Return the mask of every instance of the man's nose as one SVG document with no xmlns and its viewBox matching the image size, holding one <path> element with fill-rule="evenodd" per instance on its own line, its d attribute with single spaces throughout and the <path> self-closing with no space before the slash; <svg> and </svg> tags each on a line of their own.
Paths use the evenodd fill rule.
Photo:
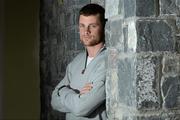
<svg viewBox="0 0 180 120">
<path fill-rule="evenodd" d="M 90 31 L 89 26 L 87 27 L 85 27 L 85 34 L 90 33 Z"/>
</svg>

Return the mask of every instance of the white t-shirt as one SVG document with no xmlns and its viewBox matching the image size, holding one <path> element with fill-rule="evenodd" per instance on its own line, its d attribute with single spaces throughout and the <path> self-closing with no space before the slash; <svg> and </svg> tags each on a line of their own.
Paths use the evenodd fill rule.
<svg viewBox="0 0 180 120">
<path fill-rule="evenodd" d="M 88 64 L 95 58 L 93 57 L 89 57 L 88 55 L 86 66 L 88 66 Z"/>
</svg>

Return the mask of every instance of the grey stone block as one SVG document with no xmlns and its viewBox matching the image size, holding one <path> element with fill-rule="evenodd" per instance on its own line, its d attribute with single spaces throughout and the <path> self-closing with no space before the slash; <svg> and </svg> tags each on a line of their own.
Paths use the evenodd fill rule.
<svg viewBox="0 0 180 120">
<path fill-rule="evenodd" d="M 180 17 L 176 17 L 176 25 L 178 29 L 178 33 L 180 34 Z"/>
<path fill-rule="evenodd" d="M 138 56 L 136 66 L 136 86 L 137 94 L 137 109 L 140 110 L 155 110 L 159 109 L 161 105 L 160 98 L 160 94 L 159 89 L 160 91 L 159 84 L 159 83 L 161 75 L 161 56 L 155 56 L 152 54 L 147 54 L 146 52 L 146 54 Z"/>
<path fill-rule="evenodd" d="M 169 55 L 165 55 L 163 58 L 163 62 L 162 60 L 163 67 L 162 71 L 164 75 L 176 75 L 180 74 L 180 55 L 176 54 L 173 54 Z"/>
<path fill-rule="evenodd" d="M 105 0 L 105 8 L 106 12 L 105 13 L 105 17 L 108 18 L 119 15 L 123 14 L 122 13 L 123 6 L 122 8 L 123 4 L 123 0 Z"/>
<path fill-rule="evenodd" d="M 180 119 L 180 115 L 178 114 L 171 113 L 165 112 L 158 113 L 158 111 L 153 111 L 157 113 L 156 114 L 152 114 L 144 113 L 141 115 L 135 115 L 125 116 L 125 115 L 121 118 L 123 119 L 116 119 L 119 120 L 179 120 Z"/>
<path fill-rule="evenodd" d="M 74 5 L 75 5 L 76 1 L 74 0 L 61 0 L 64 6 L 69 6 L 67 7 Z"/>
<path fill-rule="evenodd" d="M 143 115 L 144 116 L 124 116 L 122 120 L 165 120 L 165 118 L 161 116 L 155 115 L 151 115 L 147 116 Z"/>
<path fill-rule="evenodd" d="M 117 20 L 112 20 L 108 21 L 108 23 L 106 25 L 106 36 L 105 40 L 106 38 L 106 43 L 108 47 L 114 47 L 118 49 L 120 51 L 124 51 L 124 44 L 122 27 L 123 21 L 119 18 L 115 19 Z"/>
<path fill-rule="evenodd" d="M 136 10 L 136 0 L 124 0 L 124 16 L 125 18 L 135 16 Z"/>
<path fill-rule="evenodd" d="M 110 47 L 110 38 L 111 32 L 110 27 L 110 23 L 111 22 L 107 21 L 105 27 L 105 40 L 107 48 L 109 45 Z"/>
<path fill-rule="evenodd" d="M 65 14 L 64 13 L 60 13 L 57 17 L 57 25 L 59 30 L 64 30 L 65 28 L 65 21 L 66 23 L 65 18 Z"/>
<path fill-rule="evenodd" d="M 137 36 L 137 52 L 144 51 L 154 51 L 152 52 L 161 51 L 175 51 L 175 33 L 174 26 L 176 26 L 170 23 L 174 23 L 166 20 L 139 20 L 136 22 Z"/>
<path fill-rule="evenodd" d="M 114 119 L 119 117 L 117 116 L 123 113 L 120 112 L 119 114 L 118 110 L 123 108 L 121 107 L 120 106 L 121 103 L 118 101 L 121 100 L 121 96 L 119 94 L 119 90 L 120 86 L 119 88 L 118 66 L 117 65 L 119 61 L 119 57 L 118 50 L 113 48 L 114 49 L 108 48 L 108 53 L 107 66 L 106 83 L 106 106 L 108 117 L 108 118 L 113 120 Z"/>
<path fill-rule="evenodd" d="M 69 50 L 75 50 L 75 45 L 77 45 L 78 41 L 80 44 L 80 40 L 75 37 L 78 36 L 78 32 L 77 34 L 76 31 L 74 28 L 70 28 L 67 32 L 67 39 L 66 43 Z"/>
<path fill-rule="evenodd" d="M 178 0 L 176 0 L 176 4 L 179 8 L 180 6 L 180 1 Z"/>
<path fill-rule="evenodd" d="M 125 21 L 125 25 L 123 26 L 124 44 L 124 48 L 125 52 L 130 52 L 128 53 L 132 52 L 136 52 L 137 46 L 137 34 L 136 25 L 136 21 L 135 19 L 132 19 Z"/>
<path fill-rule="evenodd" d="M 91 3 L 95 3 L 101 5 L 103 7 L 105 7 L 105 0 L 91 0 Z"/>
<path fill-rule="evenodd" d="M 91 3 L 91 0 L 75 0 L 76 4 L 76 5 L 83 6 L 87 4 Z"/>
<path fill-rule="evenodd" d="M 180 109 L 180 76 L 172 76 L 167 77 L 163 77 L 161 83 L 163 98 L 163 107 L 166 109 Z"/>
<path fill-rule="evenodd" d="M 158 8 L 157 7 L 159 3 L 158 4 L 158 0 L 136 0 L 136 14 L 137 16 L 146 17 L 153 16 L 157 16 L 158 12 Z"/>
<path fill-rule="evenodd" d="M 120 42 L 122 38 L 122 20 L 115 20 L 117 21 L 112 21 L 110 27 L 111 32 L 111 36 L 110 41 L 112 46 L 116 46 L 118 42 L 119 43 L 122 43 Z"/>
<path fill-rule="evenodd" d="M 179 0 L 160 0 L 160 12 L 163 16 L 163 14 L 170 15 L 178 15 L 179 17 L 180 13 Z"/>
<path fill-rule="evenodd" d="M 136 84 L 137 77 L 136 76 L 136 56 L 128 57 L 120 57 L 124 55 L 120 54 L 119 55 L 120 59 L 119 58 L 117 65 L 118 63 L 118 74 L 117 72 L 118 78 L 118 84 L 119 98 L 118 102 L 126 106 L 132 107 L 136 108 L 137 100 L 136 102 L 137 97 Z"/>
<path fill-rule="evenodd" d="M 75 50 L 75 51 L 84 49 L 83 45 L 84 44 L 80 43 L 80 38 L 78 28 L 73 26 L 74 27 L 68 28 L 70 29 L 66 31 L 67 37 L 66 41 L 65 41 L 67 48 L 67 49 L 71 50 Z"/>
<path fill-rule="evenodd" d="M 119 53 L 118 49 L 108 47 L 108 49 L 107 54 L 108 52 L 107 59 L 107 67 L 111 72 L 111 69 L 118 69 L 118 66 L 117 66 L 119 58 Z"/>
<path fill-rule="evenodd" d="M 65 17 L 65 27 L 73 26 L 73 25 L 77 24 L 76 21 L 77 19 L 76 18 L 77 14 L 76 16 L 77 11 L 76 13 L 73 9 L 72 11 L 66 12 Z"/>
<path fill-rule="evenodd" d="M 158 115 L 153 115 L 141 116 L 137 117 L 137 120 L 179 120 L 180 118 L 180 116 L 175 114 L 170 114 L 166 112 L 165 112 L 163 113 L 162 113 Z"/>
<path fill-rule="evenodd" d="M 180 36 L 177 36 L 176 44 L 175 48 L 176 46 L 176 52 L 179 53 L 180 53 Z"/>
<path fill-rule="evenodd" d="M 111 72 L 109 69 L 106 75 L 107 76 L 106 79 L 106 106 L 107 114 L 109 119 L 113 118 L 117 115 L 114 114 L 120 114 L 122 113 L 118 113 L 117 110 L 120 109 L 119 104 L 121 104 L 117 101 L 119 101 L 119 97 L 120 97 L 118 94 L 118 79 L 117 74 L 118 74 L 116 69 L 111 69 Z"/>
<path fill-rule="evenodd" d="M 158 13 L 158 7 L 157 9 L 158 0 L 124 0 L 124 13 L 125 18 L 130 17 L 136 16 L 141 17 L 145 17 L 156 16 Z"/>
<path fill-rule="evenodd" d="M 124 26 L 126 27 L 123 27 L 123 31 L 124 41 L 124 51 L 125 53 L 128 52 L 128 26 Z"/>
</svg>

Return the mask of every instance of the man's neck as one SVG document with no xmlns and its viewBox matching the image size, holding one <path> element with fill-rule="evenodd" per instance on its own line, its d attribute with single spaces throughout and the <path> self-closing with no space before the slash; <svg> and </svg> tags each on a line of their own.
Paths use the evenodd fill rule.
<svg viewBox="0 0 180 120">
<path fill-rule="evenodd" d="M 88 54 L 89 57 L 95 57 L 96 55 L 99 51 L 104 45 L 104 43 L 102 42 L 94 46 L 88 46 L 86 47 Z"/>
</svg>

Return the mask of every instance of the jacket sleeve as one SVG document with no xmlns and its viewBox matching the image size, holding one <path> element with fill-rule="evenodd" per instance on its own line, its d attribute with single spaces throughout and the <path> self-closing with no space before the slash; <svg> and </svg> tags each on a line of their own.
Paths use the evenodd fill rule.
<svg viewBox="0 0 180 120">
<path fill-rule="evenodd" d="M 51 105 L 53 109 L 63 112 L 71 112 L 65 107 L 67 106 L 63 105 L 60 93 L 58 92 L 62 90 L 58 89 L 65 85 L 69 85 L 70 81 L 69 83 L 69 75 L 70 77 L 69 68 L 69 64 L 67 67 L 65 76 L 55 88 L 52 93 L 51 100 Z M 70 89 L 69 91 L 71 91 Z"/>
<path fill-rule="evenodd" d="M 99 106 L 104 102 L 105 98 L 105 63 L 103 62 L 99 64 L 101 65 L 97 67 L 96 71 L 94 71 L 94 75 L 90 78 L 93 82 L 93 87 L 90 92 L 86 93 L 87 94 L 82 94 L 81 96 L 72 90 L 68 88 L 65 87 L 60 90 L 60 96 L 59 101 L 61 101 L 60 103 L 65 107 L 67 111 L 72 113 L 77 116 L 87 116 L 91 113 Z"/>
</svg>

